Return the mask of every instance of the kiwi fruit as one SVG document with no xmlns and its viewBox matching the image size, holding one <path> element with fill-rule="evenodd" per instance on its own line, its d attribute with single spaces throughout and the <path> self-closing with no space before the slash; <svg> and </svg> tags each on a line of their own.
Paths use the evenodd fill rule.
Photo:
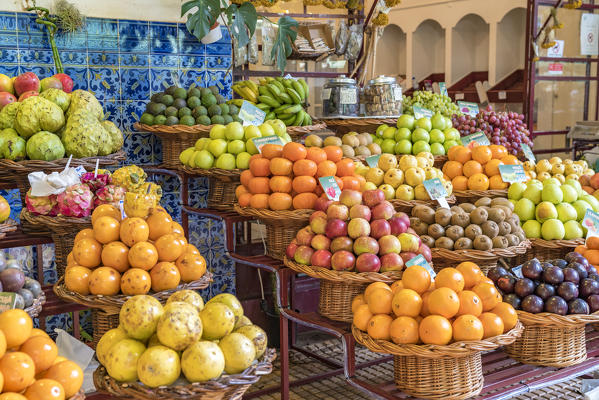
<svg viewBox="0 0 599 400">
<path fill-rule="evenodd" d="M 498 235 L 499 229 L 498 224 L 493 221 L 488 221 L 484 222 L 481 226 L 484 235 L 485 235 L 492 239 L 496 237 Z"/>
<path fill-rule="evenodd" d="M 503 236 L 504 236 L 511 233 L 511 226 L 508 221 L 503 221 L 497 224 L 499 228 L 498 235 Z"/>
<path fill-rule="evenodd" d="M 412 210 L 412 216 L 418 218 L 422 221 L 428 224 L 433 224 L 435 221 L 435 212 L 432 208 L 425 205 L 416 205 Z"/>
<path fill-rule="evenodd" d="M 450 250 L 453 250 L 454 242 L 453 240 L 447 237 L 440 237 L 435 241 L 435 245 L 434 247 L 438 248 L 442 248 Z"/>
<path fill-rule="evenodd" d="M 497 208 L 491 208 L 488 212 L 488 219 L 495 222 L 499 224 L 499 223 L 504 221 L 506 217 L 506 215 L 503 209 Z"/>
<path fill-rule="evenodd" d="M 471 223 L 479 225 L 481 225 L 488 220 L 488 211 L 481 207 L 478 207 L 469 214 Z"/>
<path fill-rule="evenodd" d="M 428 235 L 422 235 L 421 237 L 420 235 L 421 242 L 430 248 L 434 247 L 435 243 L 435 239 L 432 237 Z"/>
<path fill-rule="evenodd" d="M 473 211 L 476 207 L 474 204 L 470 203 L 463 203 L 459 205 L 460 208 L 467 213 L 469 213 Z"/>
<path fill-rule="evenodd" d="M 479 225 L 473 224 L 469 224 L 465 229 L 465 236 L 472 240 L 473 240 L 478 236 L 482 235 L 482 229 Z"/>
<path fill-rule="evenodd" d="M 496 205 L 498 206 L 494 206 L 492 209 L 502 210 L 504 213 L 506 219 L 512 216 L 513 215 L 513 211 L 508 207 L 503 205 Z"/>
<path fill-rule="evenodd" d="M 428 235 L 434 238 L 435 239 L 437 239 L 445 235 L 445 229 L 439 224 L 434 223 L 436 224 L 433 224 L 429 225 L 428 230 Z"/>
<path fill-rule="evenodd" d="M 510 234 L 505 235 L 505 237 L 508 242 L 508 247 L 515 246 L 519 244 L 520 243 L 520 239 L 517 235 L 513 234 L 510 233 Z"/>
<path fill-rule="evenodd" d="M 484 235 L 479 235 L 481 236 L 478 236 L 474 239 L 473 244 L 474 249 L 481 250 L 488 250 L 492 249 L 493 245 L 492 241 L 488 236 Z"/>
<path fill-rule="evenodd" d="M 473 204 L 477 207 L 488 206 L 490 206 L 491 205 L 492 199 L 488 197 L 483 197 L 479 199 Z"/>
<path fill-rule="evenodd" d="M 460 213 L 464 211 L 460 206 L 455 205 L 450 207 L 450 211 L 452 212 L 452 215 L 456 213 Z"/>
<path fill-rule="evenodd" d="M 526 238 L 524 231 L 521 229 L 512 233 L 517 236 L 520 240 L 519 243 L 520 243 L 527 239 Z"/>
<path fill-rule="evenodd" d="M 451 220 L 451 224 L 460 226 L 464 228 L 470 224 L 470 218 L 468 214 L 464 212 L 460 212 L 462 213 L 457 213 L 452 216 Z"/>
<path fill-rule="evenodd" d="M 515 219 L 513 218 L 507 219 L 506 222 L 508 222 L 510 224 L 511 228 L 511 233 L 515 233 L 518 229 L 521 229 L 517 215 L 514 217 L 516 217 Z"/>
<path fill-rule="evenodd" d="M 419 236 L 423 235 L 426 235 L 428 230 L 429 226 L 428 224 L 418 219 L 413 222 L 412 221 L 410 226 Z"/>
<path fill-rule="evenodd" d="M 507 248 L 509 245 L 508 239 L 506 237 L 502 236 L 497 236 L 492 239 L 493 247 L 494 248 Z"/>
<path fill-rule="evenodd" d="M 452 213 L 449 209 L 443 208 L 439 208 L 435 213 L 435 221 L 436 223 L 441 225 L 442 226 L 446 226 L 450 223 L 452 215 Z"/>
<path fill-rule="evenodd" d="M 509 200 L 505 198 L 494 198 L 493 200 L 492 198 L 491 205 L 492 207 L 499 206 L 504 206 L 508 208 L 509 208 L 512 212 L 514 208 L 514 204 Z"/>
<path fill-rule="evenodd" d="M 473 243 L 471 239 L 466 237 L 462 237 L 457 240 L 456 240 L 454 244 L 454 248 L 457 250 L 466 249 L 472 249 L 473 247 Z"/>
<path fill-rule="evenodd" d="M 446 236 L 455 241 L 464 236 L 464 228 L 458 225 L 452 225 L 446 229 L 445 234 Z"/>
</svg>

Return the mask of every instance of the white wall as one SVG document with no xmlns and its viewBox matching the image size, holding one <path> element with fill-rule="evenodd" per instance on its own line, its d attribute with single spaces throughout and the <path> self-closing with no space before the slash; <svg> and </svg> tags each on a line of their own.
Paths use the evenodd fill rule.
<svg viewBox="0 0 599 400">
<path fill-rule="evenodd" d="M 525 60 L 525 32 L 526 10 L 523 8 L 516 8 L 507 13 L 497 26 L 497 47 L 496 80 L 500 81 L 515 70 L 523 67 Z"/>
<path fill-rule="evenodd" d="M 384 32 L 377 45 L 377 57 L 375 69 L 375 75 L 386 75 L 393 76 L 406 74 L 406 35 L 397 25 L 391 24 L 384 28 Z"/>
<path fill-rule="evenodd" d="M 439 73 L 444 71 L 445 55 L 445 44 L 444 31 L 440 24 L 433 20 L 424 20 L 413 33 L 413 70 L 412 74 L 418 82 L 432 73 Z M 411 77 L 408 75 L 408 81 L 411 81 Z"/>
<path fill-rule="evenodd" d="M 452 36 L 452 68 L 451 81 L 456 82 L 472 71 L 487 71 L 489 64 L 489 25 L 479 16 L 474 14 L 470 14 L 463 17 L 456 25 L 453 29 Z"/>
</svg>

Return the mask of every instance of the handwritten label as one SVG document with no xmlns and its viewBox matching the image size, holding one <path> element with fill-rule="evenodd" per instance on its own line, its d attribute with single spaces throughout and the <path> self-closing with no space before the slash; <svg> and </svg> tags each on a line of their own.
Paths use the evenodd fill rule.
<svg viewBox="0 0 599 400">
<path fill-rule="evenodd" d="M 374 168 L 378 166 L 378 162 L 381 155 L 379 154 L 377 155 L 373 155 L 368 157 L 367 156 L 365 160 L 369 167 Z"/>
<path fill-rule="evenodd" d="M 523 167 L 520 163 L 515 165 L 499 165 L 499 169 L 502 180 L 507 183 L 522 182 L 528 180 Z"/>
<path fill-rule="evenodd" d="M 490 142 L 486 135 L 482 132 L 478 132 L 471 135 L 461 137 L 461 141 L 463 145 L 469 147 L 473 147 L 475 143 L 476 144 L 481 145 L 490 145 Z"/>
<path fill-rule="evenodd" d="M 251 103 L 247 101 L 243 101 L 243 102 L 238 114 L 239 118 L 243 121 L 243 126 L 253 125 L 257 126 L 263 123 L 266 115 L 266 112 L 260 109 Z"/>
<path fill-rule="evenodd" d="M 464 94 L 462 93 L 456 93 L 455 95 L 455 99 L 458 100 L 463 100 L 464 98 Z"/>
<path fill-rule="evenodd" d="M 331 92 L 331 88 L 326 88 L 322 90 L 321 95 L 321 100 L 329 100 L 330 98 Z"/>
<path fill-rule="evenodd" d="M 417 120 L 418 119 L 425 117 L 431 118 L 433 116 L 433 112 L 431 110 L 421 107 L 417 106 L 413 106 L 413 110 L 414 116 Z"/>
<path fill-rule="evenodd" d="M 599 213 L 596 212 L 589 208 L 587 209 L 584 217 L 582 221 L 582 226 L 587 229 L 587 238 L 593 236 L 599 236 Z"/>
<path fill-rule="evenodd" d="M 357 91 L 354 89 L 346 88 L 342 88 L 340 91 L 340 104 L 356 104 L 357 102 Z"/>
<path fill-rule="evenodd" d="M 522 271 L 522 264 L 511 269 L 511 272 L 518 278 L 524 278 Z"/>
<path fill-rule="evenodd" d="M 77 166 L 75 169 L 75 170 L 79 176 L 80 177 L 87 172 L 83 166 Z"/>
<path fill-rule="evenodd" d="M 439 178 L 434 178 L 429 180 L 425 180 L 423 183 L 425 189 L 429 195 L 432 200 L 437 200 L 442 207 L 449 209 L 449 205 L 447 202 L 446 198 L 448 194 L 443 184 Z"/>
<path fill-rule="evenodd" d="M 341 191 L 335 179 L 335 177 L 331 176 L 325 177 L 319 177 L 319 182 L 323 189 L 325 194 L 329 199 L 334 201 L 338 201 Z"/>
<path fill-rule="evenodd" d="M 462 113 L 468 115 L 475 118 L 479 111 L 479 106 L 475 103 L 470 102 L 458 101 L 457 103 L 459 108 Z"/>
<path fill-rule="evenodd" d="M 0 313 L 11 309 L 14 309 L 16 304 L 16 294 L 12 292 L 0 292 Z"/>
<path fill-rule="evenodd" d="M 445 96 L 449 96 L 448 95 L 447 87 L 445 82 L 439 82 L 438 84 L 439 86 L 440 94 Z"/>
<path fill-rule="evenodd" d="M 535 163 L 536 159 L 530 147 L 526 144 L 521 144 L 521 146 L 524 156 L 529 160 Z"/>
<path fill-rule="evenodd" d="M 406 267 L 410 267 L 415 265 L 419 265 L 423 267 L 428 271 L 431 276 L 431 278 L 433 281 L 436 274 L 434 270 L 431 266 L 426 260 L 423 255 L 419 254 L 405 263 Z"/>
<path fill-rule="evenodd" d="M 283 145 L 283 142 L 282 142 L 280 137 L 275 135 L 270 135 L 272 136 L 259 137 L 253 138 L 251 139 L 254 144 L 260 153 L 261 153 L 261 149 L 264 145 L 269 144 L 274 144 Z"/>
</svg>

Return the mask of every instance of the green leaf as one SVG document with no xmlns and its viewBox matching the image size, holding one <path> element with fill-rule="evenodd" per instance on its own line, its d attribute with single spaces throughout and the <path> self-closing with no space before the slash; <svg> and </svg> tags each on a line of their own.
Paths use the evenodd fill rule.
<svg viewBox="0 0 599 400">
<path fill-rule="evenodd" d="M 250 33 L 249 37 L 253 37 L 255 31 L 257 20 L 257 13 L 255 8 L 253 4 L 249 2 L 245 2 L 240 6 L 238 8 L 238 14 L 242 15 L 244 19 L 246 27 L 247 27 Z"/>
<path fill-rule="evenodd" d="M 257 14 L 254 6 L 249 3 L 245 3 L 238 7 L 236 4 L 232 4 L 226 9 L 226 14 L 228 18 L 228 24 L 230 27 L 232 36 L 234 36 L 238 42 L 238 46 L 244 46 L 248 44 L 250 37 L 254 34 L 257 20 Z"/>
<path fill-rule="evenodd" d="M 200 40 L 210 32 L 210 28 L 216 21 L 221 11 L 219 0 L 192 0 L 183 4 L 181 8 L 182 16 L 194 8 L 198 8 L 195 12 L 191 12 L 188 16 L 186 23 L 186 27 L 190 33 Z"/>
<path fill-rule="evenodd" d="M 287 16 L 283 16 L 278 21 L 278 29 L 271 54 L 276 60 L 278 69 L 279 69 L 283 75 L 286 65 L 286 59 L 292 52 L 292 44 L 295 40 L 297 36 L 297 32 L 294 28 L 298 27 L 298 22 L 292 18 Z"/>
</svg>

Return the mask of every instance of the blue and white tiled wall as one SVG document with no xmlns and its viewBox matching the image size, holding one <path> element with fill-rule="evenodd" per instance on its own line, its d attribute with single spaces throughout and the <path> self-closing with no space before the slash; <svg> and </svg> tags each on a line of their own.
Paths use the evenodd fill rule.
<svg viewBox="0 0 599 400">
<path fill-rule="evenodd" d="M 127 164 L 148 165 L 161 163 L 162 157 L 161 141 L 152 134 L 140 134 L 133 131 L 133 124 L 143 112 L 151 95 L 175 84 L 187 87 L 193 84 L 202 87 L 216 85 L 224 97 L 231 98 L 232 71 L 227 72 L 232 63 L 231 42 L 228 31 L 222 27 L 223 38 L 218 42 L 206 46 L 189 34 L 184 24 L 147 21 L 87 18 L 85 27 L 79 32 L 67 35 L 59 35 L 56 40 L 65 72 L 73 78 L 76 88 L 92 91 L 103 106 L 107 117 L 118 125 L 125 135 L 124 149 L 127 154 Z M 46 30 L 35 23 L 33 14 L 0 11 L 0 72 L 12 77 L 31 70 L 41 78 L 53 75 L 55 70 Z M 205 296 L 235 291 L 234 266 L 224 253 L 223 238 L 223 225 L 219 222 L 190 217 L 190 241 L 200 249 L 215 276 L 214 284 L 204 292 Z M 160 176 L 155 179 L 163 186 L 163 205 L 175 218 L 180 221 L 179 180 L 166 176 Z M 208 185 L 203 179 L 193 182 L 189 192 L 193 204 L 205 205 Z M 13 211 L 11 217 L 17 219 L 21 208 L 17 192 L 0 192 L 8 198 Z M 19 258 L 32 256 L 32 249 L 13 250 Z M 53 271 L 45 276 L 51 283 L 56 275 Z"/>
</svg>

